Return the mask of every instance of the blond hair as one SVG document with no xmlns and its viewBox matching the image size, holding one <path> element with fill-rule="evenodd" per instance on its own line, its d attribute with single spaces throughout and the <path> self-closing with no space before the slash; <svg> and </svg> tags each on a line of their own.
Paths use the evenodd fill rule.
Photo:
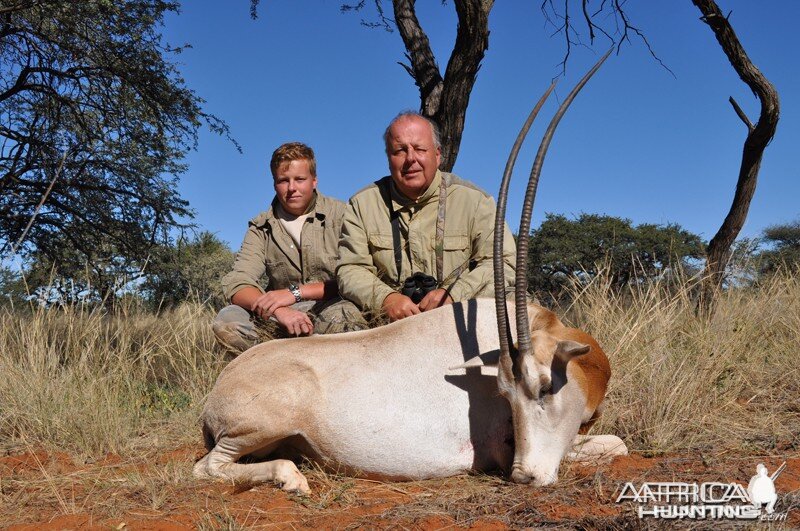
<svg viewBox="0 0 800 531">
<path fill-rule="evenodd" d="M 300 142 L 289 142 L 282 145 L 273 152 L 270 163 L 270 169 L 274 179 L 279 169 L 285 164 L 298 160 L 305 160 L 308 164 L 309 171 L 313 177 L 316 177 L 316 163 L 313 149 L 306 145 Z"/>
</svg>

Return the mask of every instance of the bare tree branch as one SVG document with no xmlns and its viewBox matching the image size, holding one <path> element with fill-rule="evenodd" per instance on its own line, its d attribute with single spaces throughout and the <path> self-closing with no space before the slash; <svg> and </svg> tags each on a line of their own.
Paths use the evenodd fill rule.
<svg viewBox="0 0 800 531">
<path fill-rule="evenodd" d="M 41 208 L 45 203 L 62 171 L 67 157 L 69 155 L 69 151 L 65 151 L 62 157 L 53 177 L 41 199 L 37 206 L 35 208 L 28 222 L 19 238 L 12 247 L 8 258 L 12 257 L 16 254 L 17 250 L 23 241 L 34 222 Z"/>
<path fill-rule="evenodd" d="M 411 62 L 412 75 L 420 92 L 423 114 L 430 117 L 438 110 L 443 81 L 436 59 L 431 49 L 429 39 L 421 27 L 415 12 L 415 0 L 394 0 L 394 13 L 397 26 Z"/>
<path fill-rule="evenodd" d="M 674 73 L 656 54 L 650 43 L 642 31 L 637 27 L 632 25 L 627 15 L 623 9 L 624 0 L 614 0 L 615 9 L 616 11 L 622 19 L 624 24 L 622 37 L 620 39 L 617 46 L 617 53 L 619 53 L 623 42 L 626 41 L 631 42 L 629 38 L 629 31 L 633 32 L 642 40 L 651 56 L 666 70 L 675 78 L 676 78 Z"/>
<path fill-rule="evenodd" d="M 736 113 L 748 128 L 748 132 L 752 133 L 754 126 L 741 108 L 732 96 L 729 97 L 729 101 L 733 107 Z"/>
<path fill-rule="evenodd" d="M 378 16 L 378 20 L 373 23 L 362 18 L 360 22 L 362 26 L 370 28 L 380 28 L 392 34 L 395 21 L 385 15 L 385 12 L 383 8 L 382 0 L 373 0 Z M 344 13 L 353 11 L 356 12 L 360 11 L 364 8 L 366 3 L 365 0 L 361 0 L 355 4 L 342 4 L 340 7 L 340 12 Z"/>
<path fill-rule="evenodd" d="M 735 111 L 748 127 L 748 134 L 745 140 L 734 198 L 730 209 L 720 228 L 708 244 L 705 277 L 699 309 L 707 314 L 713 312 L 716 292 L 722 287 L 724 272 L 730 257 L 730 250 L 746 219 L 751 201 L 755 192 L 759 170 L 764 151 L 774 135 L 778 124 L 780 109 L 778 94 L 774 87 L 751 61 L 735 33 L 730 23 L 713 0 L 692 0 L 701 12 L 701 18 L 711 29 L 732 66 L 742 80 L 760 100 L 761 106 L 759 118 L 754 127 L 736 102 L 730 99 Z"/>
<path fill-rule="evenodd" d="M 581 0 L 582 17 L 589 34 L 589 44 L 592 45 L 599 32 L 617 48 L 617 54 L 621 53 L 623 42 L 631 43 L 630 35 L 634 34 L 640 38 L 647 48 L 651 56 L 666 70 L 675 78 L 674 73 L 657 55 L 643 31 L 634 25 L 625 10 L 626 0 L 603 0 L 598 8 L 591 15 L 588 8 L 589 0 Z M 565 51 L 561 61 L 558 65 L 561 71 L 559 75 L 564 75 L 566 71 L 566 66 L 574 46 L 586 46 L 581 40 L 580 35 L 570 14 L 570 0 L 564 0 L 562 8 L 557 9 L 553 0 L 542 0 L 540 8 L 547 24 L 553 27 L 553 35 L 564 33 Z M 613 35 L 594 20 L 604 14 L 614 21 Z"/>
</svg>

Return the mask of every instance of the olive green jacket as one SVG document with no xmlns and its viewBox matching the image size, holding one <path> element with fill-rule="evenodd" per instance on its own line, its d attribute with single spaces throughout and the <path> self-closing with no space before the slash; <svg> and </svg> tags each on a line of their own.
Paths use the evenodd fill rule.
<svg viewBox="0 0 800 531">
<path fill-rule="evenodd" d="M 317 193 L 316 203 L 305 222 L 302 231 L 300 250 L 274 213 L 278 201 L 274 199 L 271 208 L 250 220 L 241 248 L 237 254 L 232 271 L 223 277 L 222 282 L 225 297 L 230 300 L 235 293 L 246 286 L 252 286 L 262 291 L 287 288 L 291 283 L 301 284 L 330 280 L 334 278 L 338 244 L 343 216 L 346 206 L 343 202 Z M 261 282 L 262 276 L 266 276 L 266 282 Z"/>
<path fill-rule="evenodd" d="M 415 202 L 399 193 L 390 178 L 372 184 L 354 195 L 350 200 L 343 222 L 336 275 L 340 294 L 366 310 L 379 310 L 386 296 L 400 289 L 395 261 L 390 214 L 380 187 L 388 183 L 394 210 L 399 213 L 402 255 L 400 283 L 417 271 L 436 277 L 435 239 L 440 181 L 445 178 L 447 194 L 443 248 L 443 287 L 450 287 L 450 294 L 455 302 L 480 296 L 494 296 L 492 264 L 495 204 L 491 197 L 473 185 L 451 174 L 438 171 L 427 191 Z M 504 249 L 505 274 L 507 286 L 514 286 L 515 243 L 509 229 L 505 224 Z M 459 267 L 464 267 L 460 275 L 450 274 Z"/>
</svg>

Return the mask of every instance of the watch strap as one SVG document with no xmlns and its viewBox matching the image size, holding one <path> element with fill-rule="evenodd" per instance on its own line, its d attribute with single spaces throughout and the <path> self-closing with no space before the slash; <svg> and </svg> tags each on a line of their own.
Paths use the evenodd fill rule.
<svg viewBox="0 0 800 531">
<path fill-rule="evenodd" d="M 295 284 L 290 284 L 288 288 L 288 289 L 295 299 L 295 303 L 299 303 L 303 300 L 299 287 Z"/>
</svg>

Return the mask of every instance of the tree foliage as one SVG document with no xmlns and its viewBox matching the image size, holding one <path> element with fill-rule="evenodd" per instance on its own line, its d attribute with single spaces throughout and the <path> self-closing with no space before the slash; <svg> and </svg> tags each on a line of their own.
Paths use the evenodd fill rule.
<svg viewBox="0 0 800 531">
<path fill-rule="evenodd" d="M 531 233 L 528 265 L 529 285 L 533 291 L 541 295 L 552 294 L 558 297 L 573 278 L 591 279 L 602 269 L 607 268 L 612 280 L 613 286 L 619 288 L 629 283 L 646 279 L 654 279 L 678 267 L 686 266 L 692 260 L 701 258 L 703 254 L 703 243 L 699 237 L 683 229 L 677 224 L 658 225 L 645 223 L 634 227 L 630 220 L 611 216 L 592 214 L 582 214 L 576 219 L 569 219 L 562 215 L 548 214 L 540 227 Z"/>
<path fill-rule="evenodd" d="M 222 276 L 232 268 L 233 254 L 225 242 L 208 232 L 202 232 L 192 238 L 184 237 L 153 247 L 146 261 L 132 263 L 123 258 L 111 247 L 102 258 L 89 263 L 83 262 L 80 254 L 68 247 L 59 247 L 60 253 L 54 258 L 35 252 L 22 271 L 0 266 L 0 291 L 5 297 L 0 303 L 23 303 L 28 299 L 47 306 L 83 304 L 91 307 L 101 304 L 110 305 L 126 297 L 147 303 L 151 308 L 170 307 L 188 300 L 206 302 L 216 307 L 225 305 L 220 282 Z M 131 274 L 131 268 L 139 268 Z"/>
<path fill-rule="evenodd" d="M 0 245 L 4 257 L 25 234 L 21 252 L 38 263 L 60 264 L 69 253 L 67 271 L 88 267 L 102 269 L 107 262 L 124 258 L 131 274 L 145 260 L 152 245 L 165 241 L 169 229 L 193 214 L 177 190 L 177 176 L 185 169 L 181 158 L 195 145 L 197 129 L 204 120 L 217 132 L 227 133 L 225 124 L 201 111 L 202 100 L 187 87 L 169 58 L 176 51 L 164 43 L 159 30 L 165 13 L 178 10 L 178 2 L 154 0 L 8 0 L 0 8 Z"/>
<path fill-rule="evenodd" d="M 780 270 L 796 271 L 800 269 L 800 220 L 792 222 L 774 225 L 765 229 L 763 241 L 769 245 L 769 249 L 762 251 L 759 255 L 762 273 L 773 273 Z"/>
<path fill-rule="evenodd" d="M 8 306 L 23 306 L 27 298 L 27 294 L 25 286 L 25 282 L 20 272 L 6 266 L 0 265 L 0 308 Z"/>
<path fill-rule="evenodd" d="M 136 282 L 143 274 L 142 268 L 146 260 L 131 259 L 111 241 L 103 241 L 93 251 L 91 260 L 80 250 L 72 246 L 68 240 L 59 234 L 54 234 L 48 244 L 48 251 L 44 252 L 37 249 L 28 254 L 25 267 L 23 269 L 27 292 L 43 304 L 69 305 L 78 303 L 91 304 L 102 303 L 111 307 L 120 296 L 131 291 Z"/>
<path fill-rule="evenodd" d="M 224 306 L 225 302 L 221 286 L 221 277 L 232 269 L 233 263 L 233 253 L 225 243 L 209 232 L 202 232 L 192 239 L 180 238 L 173 244 L 159 246 L 155 251 L 147 267 L 146 277 L 140 288 L 144 296 L 156 307 L 173 306 L 183 301 L 190 300 L 204 301 L 217 308 Z"/>
</svg>

